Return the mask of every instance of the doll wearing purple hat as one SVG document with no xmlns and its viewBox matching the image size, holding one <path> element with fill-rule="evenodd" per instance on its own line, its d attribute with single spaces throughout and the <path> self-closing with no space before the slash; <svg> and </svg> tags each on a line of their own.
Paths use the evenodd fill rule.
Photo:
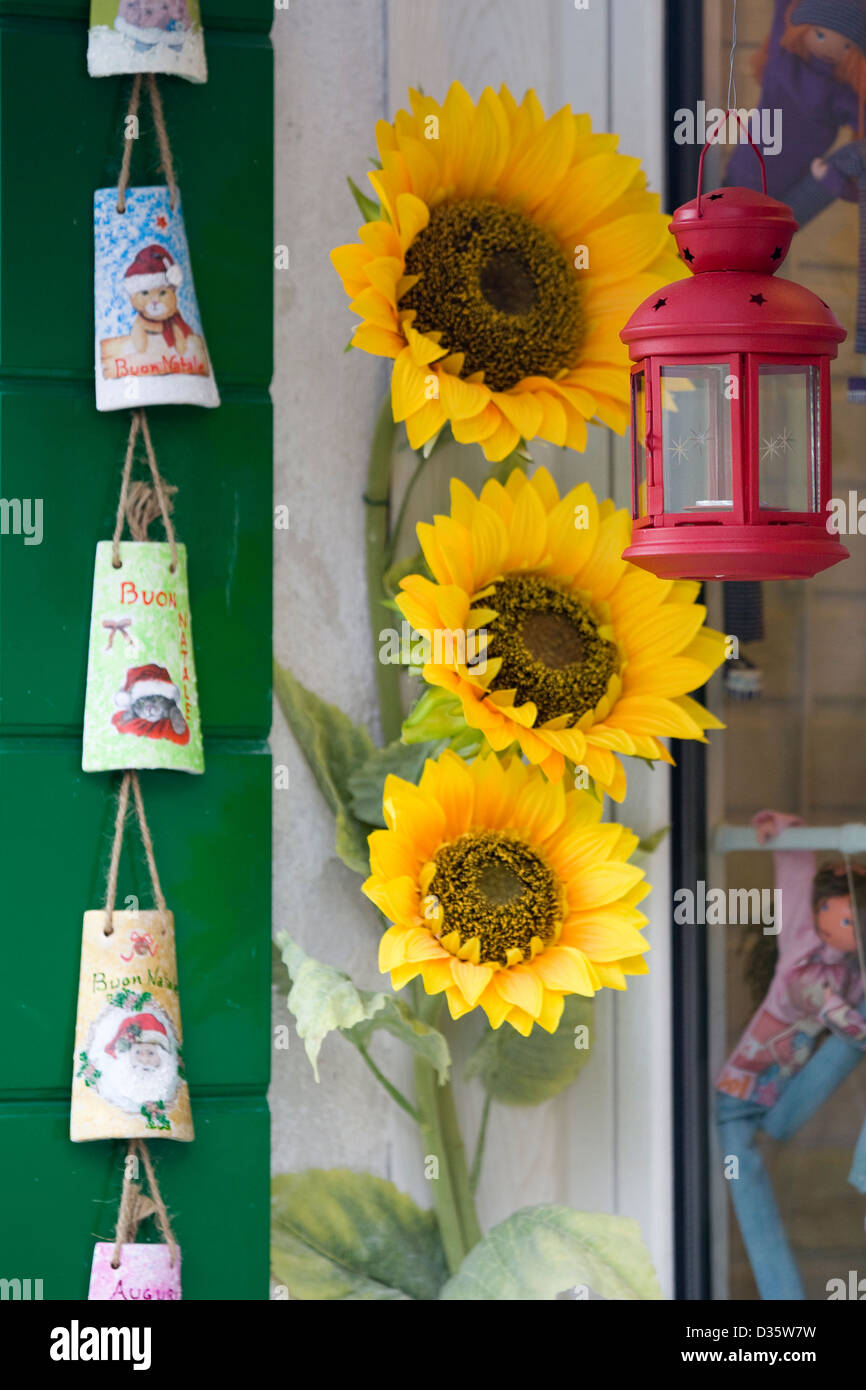
<svg viewBox="0 0 866 1390">
<path fill-rule="evenodd" d="M 787 195 L 807 174 L 817 172 L 812 163 L 823 159 L 844 127 L 851 126 L 856 135 L 862 135 L 863 108 L 866 101 L 866 0 L 776 0 L 772 30 L 757 58 L 756 71 L 762 82 L 759 107 L 782 112 L 782 138 L 779 153 L 768 155 L 766 163 L 768 193 L 787 202 Z M 759 167 L 747 145 L 736 147 L 725 174 L 727 184 L 759 188 Z M 831 167 L 824 169 L 824 190 L 830 199 L 841 196 L 853 200 L 857 195 L 844 172 Z"/>
</svg>

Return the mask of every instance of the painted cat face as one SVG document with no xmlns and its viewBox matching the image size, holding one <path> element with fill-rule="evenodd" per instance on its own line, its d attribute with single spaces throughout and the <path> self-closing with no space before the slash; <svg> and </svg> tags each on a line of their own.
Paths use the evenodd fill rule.
<svg viewBox="0 0 866 1390">
<path fill-rule="evenodd" d="M 177 311 L 177 294 L 174 286 L 164 286 L 157 288 L 139 292 L 131 296 L 131 302 L 134 308 L 148 318 L 157 320 L 169 318 Z"/>
<path fill-rule="evenodd" d="M 156 722 L 170 717 L 172 711 L 175 707 L 175 702 L 163 695 L 155 694 L 141 696 L 132 703 L 132 711 L 135 716 L 150 722 Z"/>
</svg>

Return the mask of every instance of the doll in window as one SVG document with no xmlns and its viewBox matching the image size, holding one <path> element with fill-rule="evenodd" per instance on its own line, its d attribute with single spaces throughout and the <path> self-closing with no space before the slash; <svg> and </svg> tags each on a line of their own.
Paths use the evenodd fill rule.
<svg viewBox="0 0 866 1390">
<path fill-rule="evenodd" d="M 866 869 L 852 865 L 850 878 L 844 862 L 817 868 L 814 854 L 807 851 L 777 851 L 774 856 L 776 887 L 781 891 L 782 915 L 775 968 L 767 993 L 716 1081 L 717 1123 L 733 1204 L 760 1295 L 764 1299 L 802 1300 L 806 1296 L 756 1138 L 761 1130 L 776 1138 L 788 1137 L 815 1112 L 866 1051 L 866 1021 L 858 923 L 866 918 Z M 796 818 L 765 810 L 753 819 L 761 842 L 768 842 L 783 829 L 801 822 Z M 866 1192 L 866 1142 L 861 1138 L 849 1181 Z"/>
</svg>

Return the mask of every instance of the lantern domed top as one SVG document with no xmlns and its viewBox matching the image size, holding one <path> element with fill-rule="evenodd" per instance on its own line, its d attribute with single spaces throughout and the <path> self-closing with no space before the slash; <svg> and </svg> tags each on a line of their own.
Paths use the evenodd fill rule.
<svg viewBox="0 0 866 1390">
<path fill-rule="evenodd" d="M 708 194 L 702 194 L 677 209 L 669 226 L 674 235 L 681 257 L 693 272 L 732 271 L 748 271 L 766 274 L 775 273 L 786 256 L 798 225 L 788 205 L 765 194 L 744 187 L 727 187 Z"/>
<path fill-rule="evenodd" d="M 836 344 L 845 339 L 845 331 L 828 305 L 804 286 L 773 274 L 784 259 L 798 225 L 788 205 L 751 189 L 733 187 L 700 196 L 677 209 L 670 224 L 684 262 L 694 273 L 655 292 L 637 307 L 620 333 L 634 361 L 653 354 L 727 352 L 778 352 L 800 354 L 836 354 Z"/>
</svg>

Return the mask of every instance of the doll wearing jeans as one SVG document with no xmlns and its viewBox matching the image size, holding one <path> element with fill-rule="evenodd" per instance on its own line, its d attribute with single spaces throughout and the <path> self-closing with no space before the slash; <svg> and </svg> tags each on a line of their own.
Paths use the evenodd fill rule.
<svg viewBox="0 0 866 1390">
<path fill-rule="evenodd" d="M 736 1156 L 739 1168 L 730 1181 L 732 1199 L 759 1291 L 763 1299 L 803 1300 L 805 1294 L 756 1139 L 761 1129 L 777 1138 L 787 1137 L 810 1117 L 866 1051 L 866 1007 L 857 951 L 856 923 L 844 864 L 827 867 L 816 873 L 815 857 L 811 852 L 785 851 L 774 854 L 776 885 L 781 890 L 782 914 L 778 959 L 771 987 L 717 1080 L 717 1121 L 725 1162 Z M 763 842 L 798 822 L 796 818 L 763 811 L 753 821 Z M 861 1136 L 850 1181 L 866 1190 L 866 1140 Z M 866 915 L 866 875 L 858 867 L 854 877 L 858 913 Z M 816 1052 L 817 1041 L 829 1031 L 830 1039 Z"/>
</svg>

